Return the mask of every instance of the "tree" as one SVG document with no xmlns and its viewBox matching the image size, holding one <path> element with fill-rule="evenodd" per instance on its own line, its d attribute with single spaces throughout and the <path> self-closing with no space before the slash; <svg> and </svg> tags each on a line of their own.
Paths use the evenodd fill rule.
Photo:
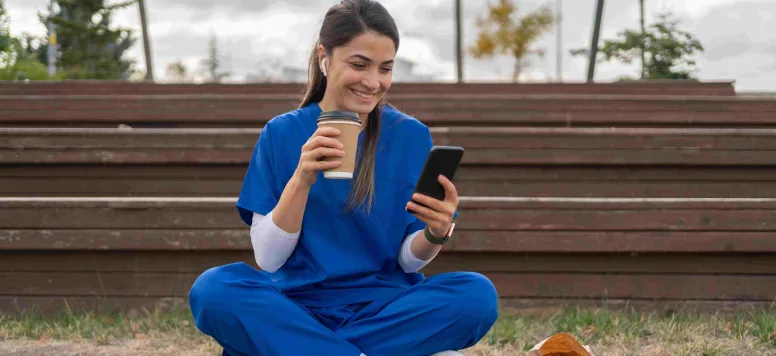
<svg viewBox="0 0 776 356">
<path fill-rule="evenodd" d="M 208 58 L 203 60 L 202 64 L 208 78 L 208 81 L 216 83 L 220 82 L 225 78 L 229 77 L 229 73 L 220 71 L 221 65 L 221 61 L 219 57 L 218 49 L 217 44 L 217 38 L 212 34 L 209 42 L 208 53 Z"/>
<path fill-rule="evenodd" d="M 4 64 L 9 60 L 6 56 L 10 55 L 10 51 L 12 47 L 12 38 L 10 34 L 9 22 L 4 8 L 4 1 L 0 0 L 0 65 Z"/>
<path fill-rule="evenodd" d="M 679 29 L 680 20 L 673 20 L 671 11 L 658 15 L 659 20 L 647 28 L 644 32 L 640 31 L 626 30 L 619 33 L 619 38 L 612 40 L 605 40 L 603 46 L 598 50 L 602 56 L 601 61 L 618 60 L 628 64 L 632 63 L 633 59 L 639 56 L 644 58 L 643 65 L 645 74 L 641 78 L 650 79 L 694 79 L 692 75 L 696 63 L 692 58 L 693 53 L 705 51 L 702 45 L 692 34 Z M 575 49 L 570 51 L 572 55 L 589 55 L 589 49 Z"/>
<path fill-rule="evenodd" d="M 0 0 L 0 80 L 38 80 L 57 79 L 49 77 L 47 67 L 38 61 L 35 56 L 35 50 L 34 39 L 27 35 L 23 35 L 20 39 L 10 35 L 10 22 L 5 12 L 3 0 Z"/>
<path fill-rule="evenodd" d="M 49 20 L 53 22 L 57 35 L 57 69 L 63 71 L 66 79 L 116 79 L 127 80 L 132 74 L 134 61 L 124 58 L 125 53 L 136 41 L 132 29 L 111 27 L 112 16 L 116 10 L 122 9 L 135 4 L 137 0 L 132 0 L 110 5 L 106 4 L 104 0 L 57 0 L 59 11 L 48 16 L 40 15 L 41 22 L 45 25 Z M 41 62 L 48 64 L 46 53 L 48 45 L 40 46 L 38 55 Z"/>
<path fill-rule="evenodd" d="M 543 7 L 517 20 L 513 18 L 517 6 L 510 0 L 500 0 L 496 5 L 489 4 L 487 17 L 477 19 L 477 26 L 479 30 L 478 37 L 474 45 L 468 50 L 475 58 L 480 59 L 497 55 L 511 55 L 515 60 L 513 76 L 513 81 L 517 82 L 522 71 L 529 65 L 527 58 L 530 55 L 544 56 L 544 50 L 533 48 L 533 44 L 544 34 L 552 29 L 556 19 L 554 13 L 548 5 Z"/>
<path fill-rule="evenodd" d="M 166 68 L 166 72 L 165 75 L 168 81 L 176 83 L 187 83 L 192 81 L 189 75 L 187 66 L 180 60 L 169 63 Z"/>
</svg>

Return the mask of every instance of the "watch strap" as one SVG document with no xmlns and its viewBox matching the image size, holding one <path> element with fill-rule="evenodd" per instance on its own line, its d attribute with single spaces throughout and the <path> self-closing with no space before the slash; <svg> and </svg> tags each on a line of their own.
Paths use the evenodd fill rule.
<svg viewBox="0 0 776 356">
<path fill-rule="evenodd" d="M 424 234 L 426 239 L 433 244 L 441 245 L 446 243 L 450 238 L 454 229 L 455 225 L 455 221 L 453 221 L 450 227 L 446 233 L 444 237 L 440 238 L 432 235 L 427 225 L 424 229 Z"/>
<path fill-rule="evenodd" d="M 447 237 L 439 238 L 432 235 L 428 227 L 425 227 L 424 232 L 425 237 L 429 242 L 433 244 L 440 245 L 445 244 L 449 238 Z"/>
</svg>

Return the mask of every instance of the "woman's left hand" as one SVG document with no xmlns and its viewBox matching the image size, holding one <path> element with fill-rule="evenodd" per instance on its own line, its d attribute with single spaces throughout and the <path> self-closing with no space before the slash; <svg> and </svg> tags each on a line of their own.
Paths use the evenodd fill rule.
<svg viewBox="0 0 776 356">
<path fill-rule="evenodd" d="M 415 212 L 413 215 L 425 222 L 433 236 L 441 238 L 446 234 L 450 227 L 459 203 L 458 194 L 456 188 L 452 182 L 443 175 L 439 175 L 438 180 L 445 190 L 445 200 L 440 200 L 422 194 L 416 193 L 412 196 L 412 201 L 408 202 L 407 208 Z M 416 203 L 415 202 L 425 205 L 425 207 Z"/>
</svg>

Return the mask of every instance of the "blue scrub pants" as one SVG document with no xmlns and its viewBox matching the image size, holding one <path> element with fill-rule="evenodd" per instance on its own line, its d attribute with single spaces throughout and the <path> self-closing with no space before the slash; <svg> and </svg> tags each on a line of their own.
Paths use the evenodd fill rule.
<svg viewBox="0 0 776 356">
<path fill-rule="evenodd" d="M 214 338 L 224 349 L 224 355 L 302 355 L 306 356 L 321 355 L 368 356 L 397 355 L 402 356 L 421 355 L 425 356 L 447 350 L 460 350 L 473 346 L 486 334 L 495 322 L 498 314 L 496 289 L 486 277 L 473 272 L 453 272 L 429 277 L 390 300 L 335 307 L 305 307 L 284 295 L 260 272 L 245 263 L 235 263 L 207 270 L 196 280 L 190 292 L 190 304 L 196 325 L 204 333 Z"/>
</svg>

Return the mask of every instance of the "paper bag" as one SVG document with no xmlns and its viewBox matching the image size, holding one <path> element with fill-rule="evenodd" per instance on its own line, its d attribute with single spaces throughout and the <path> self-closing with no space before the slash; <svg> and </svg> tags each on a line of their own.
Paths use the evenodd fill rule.
<svg viewBox="0 0 776 356">
<path fill-rule="evenodd" d="M 594 356 L 591 349 L 587 345 L 582 345 L 571 335 L 567 333 L 558 333 L 542 341 L 536 345 L 525 356 Z"/>
</svg>

